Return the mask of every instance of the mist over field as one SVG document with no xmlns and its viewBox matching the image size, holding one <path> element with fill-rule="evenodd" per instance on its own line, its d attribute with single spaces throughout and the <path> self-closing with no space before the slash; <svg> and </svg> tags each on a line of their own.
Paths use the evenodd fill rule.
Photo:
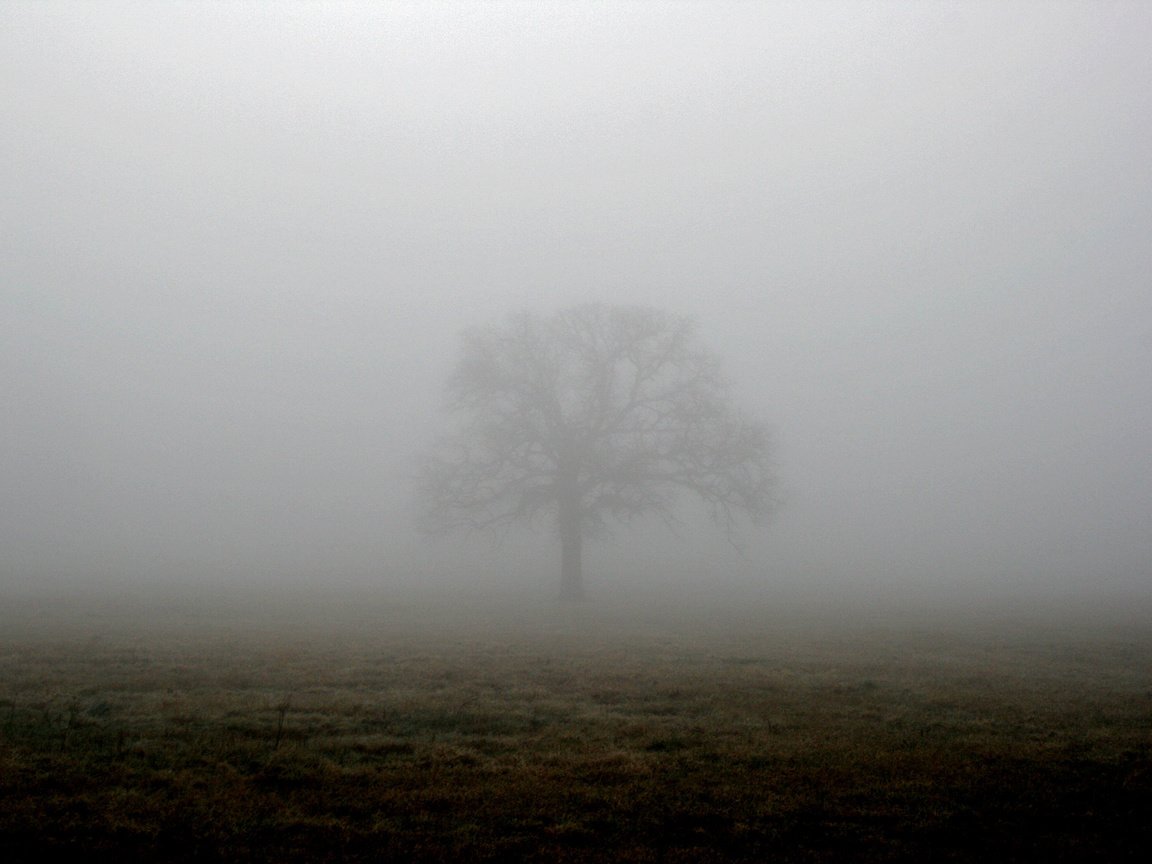
<svg viewBox="0 0 1152 864">
<path fill-rule="evenodd" d="M 1118 3 L 964 3 L 4 4 L 0 19 L 0 590 L 87 588 L 370 586 L 375 592 L 504 588 L 544 598 L 555 593 L 560 556 L 550 527 L 433 539 L 418 531 L 414 488 L 420 457 L 444 428 L 444 389 L 467 327 L 497 325 L 522 309 L 548 314 L 579 304 L 641 305 L 695 318 L 700 342 L 722 360 L 736 406 L 769 426 L 780 504 L 766 527 L 740 527 L 732 544 L 687 501 L 679 534 L 645 519 L 588 543 L 584 563 L 590 594 L 601 599 L 648 589 L 962 596 L 1147 594 L 1152 584 L 1152 52 L 1152 8 Z"/>
<path fill-rule="evenodd" d="M 1152 841 L 1152 4 L 1128 2 L 17 2 L 0 3 L 0 858 L 7 861 L 311 862 L 1108 862 L 1141 860 Z"/>
</svg>

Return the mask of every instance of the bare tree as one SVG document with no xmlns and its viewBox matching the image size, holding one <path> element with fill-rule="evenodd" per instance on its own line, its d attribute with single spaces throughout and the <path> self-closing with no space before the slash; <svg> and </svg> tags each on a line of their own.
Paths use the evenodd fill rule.
<svg viewBox="0 0 1152 864">
<path fill-rule="evenodd" d="M 426 461 L 421 474 L 424 513 L 432 529 L 483 528 L 553 518 L 561 544 L 561 598 L 583 598 L 582 557 L 583 539 L 612 522 L 651 513 L 673 523 L 675 504 L 683 491 L 703 500 L 715 522 L 730 528 L 739 514 L 758 522 L 767 517 L 773 495 L 765 427 L 732 411 L 716 358 L 696 346 L 692 320 L 649 308 L 584 305 L 548 317 L 521 312 L 500 325 L 466 331 L 462 354 L 448 384 L 450 410 L 460 425 Z"/>
</svg>

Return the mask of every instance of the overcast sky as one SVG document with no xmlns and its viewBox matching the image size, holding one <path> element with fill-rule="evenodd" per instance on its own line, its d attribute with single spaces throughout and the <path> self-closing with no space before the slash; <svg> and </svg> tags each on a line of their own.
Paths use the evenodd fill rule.
<svg viewBox="0 0 1152 864">
<path fill-rule="evenodd" d="M 297 580 L 467 578 L 468 567 L 414 531 L 409 476 L 430 432 L 461 329 L 528 307 L 547 311 L 584 301 L 649 304 L 698 317 L 701 338 L 722 356 L 740 403 L 772 425 L 785 504 L 769 529 L 745 531 L 742 555 L 703 529 L 648 546 L 611 541 L 589 556 L 589 581 L 600 591 L 617 573 L 645 579 L 670 560 L 687 575 L 784 583 L 1071 589 L 1152 585 L 1152 10 L 1145 2 L 822 3 L 110 4 L 4 2 L 0 17 L 0 586 L 69 578 Z M 481 571 L 526 569 L 550 587 L 555 554 L 542 540 L 513 535 L 468 553 Z"/>
</svg>

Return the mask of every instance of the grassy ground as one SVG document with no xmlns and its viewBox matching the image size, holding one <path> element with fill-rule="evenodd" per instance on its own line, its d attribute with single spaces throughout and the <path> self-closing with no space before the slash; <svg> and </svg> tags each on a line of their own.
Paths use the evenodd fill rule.
<svg viewBox="0 0 1152 864">
<path fill-rule="evenodd" d="M 40 862 L 50 850 L 72 860 L 737 861 L 1141 861 L 1152 840 L 1152 619 L 1138 610 L 954 610 L 755 603 L 560 607 L 471 602 L 269 596 L 239 600 L 121 601 L 9 598 L 0 614 L 0 858 Z"/>
</svg>

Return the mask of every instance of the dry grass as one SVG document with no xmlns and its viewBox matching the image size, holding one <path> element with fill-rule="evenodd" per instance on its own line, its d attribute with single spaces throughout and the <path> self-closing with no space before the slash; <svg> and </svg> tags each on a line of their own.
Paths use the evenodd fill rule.
<svg viewBox="0 0 1152 864">
<path fill-rule="evenodd" d="M 299 597 L 275 602 L 117 603 L 11 600 L 0 624 L 0 851 L 6 861 L 40 861 L 51 851 L 76 860 L 159 860 L 896 861 L 1114 861 L 1134 859 L 1152 844 L 1152 619 L 1070 610 L 1016 615 L 898 613 L 877 607 L 782 609 L 744 604 L 615 610 L 405 601 L 396 604 Z"/>
</svg>

